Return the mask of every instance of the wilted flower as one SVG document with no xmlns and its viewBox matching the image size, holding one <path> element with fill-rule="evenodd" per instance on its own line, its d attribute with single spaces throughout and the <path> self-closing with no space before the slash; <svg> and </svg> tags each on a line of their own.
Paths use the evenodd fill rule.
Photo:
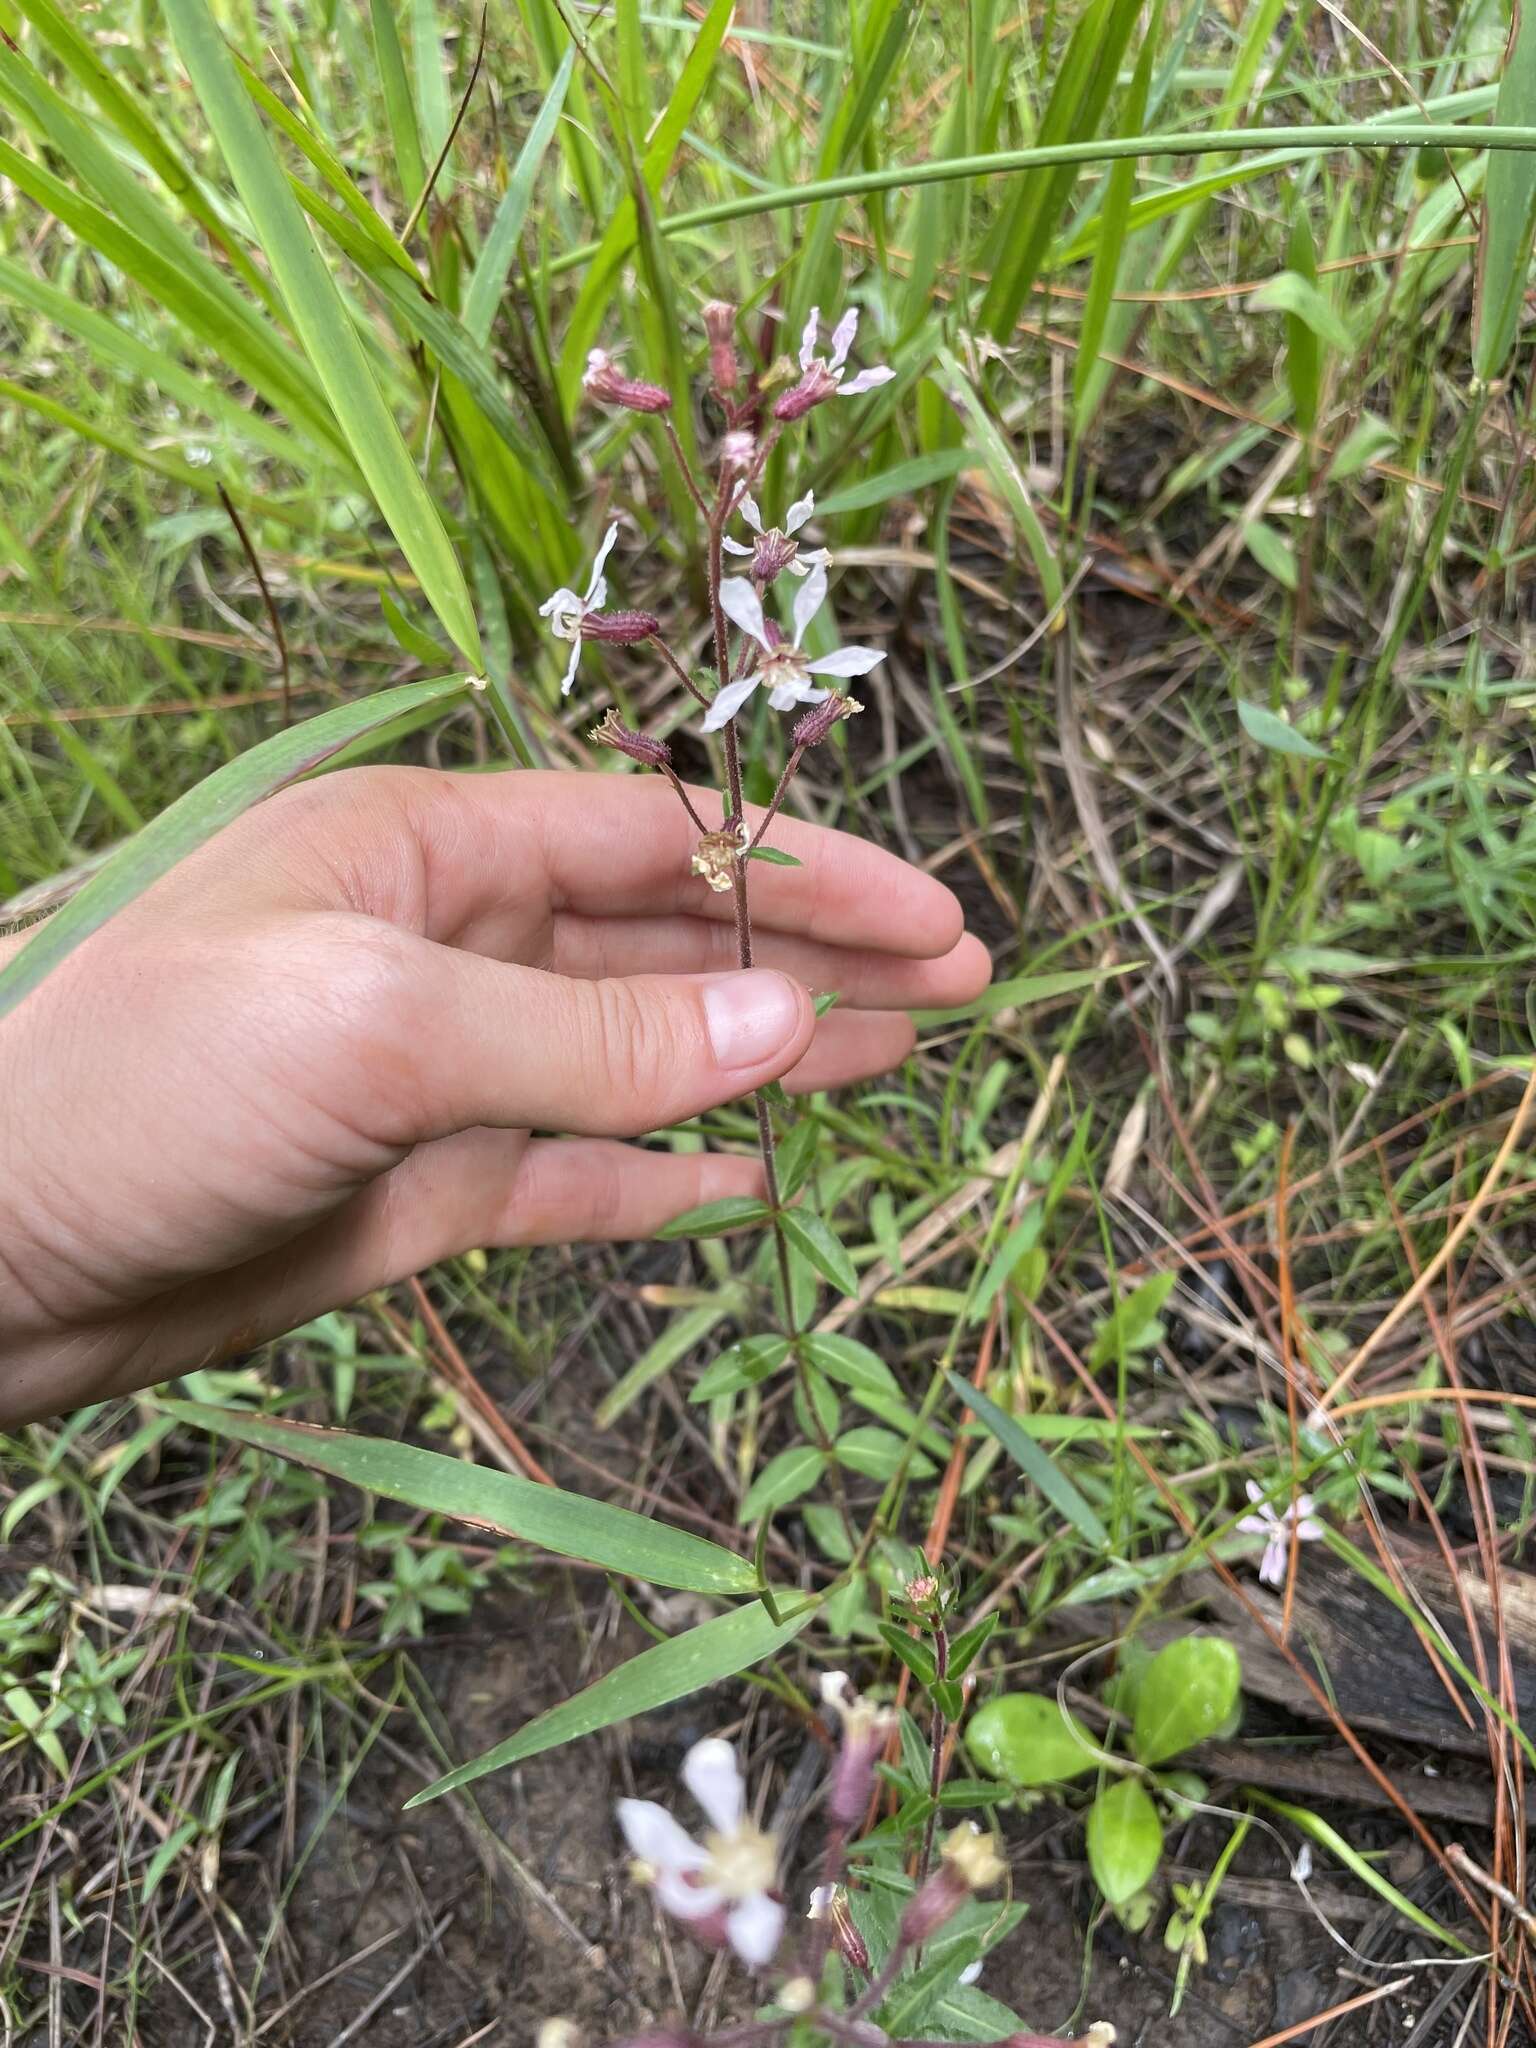
<svg viewBox="0 0 1536 2048">
<path fill-rule="evenodd" d="M 792 728 L 792 746 L 801 753 L 820 743 L 842 719 L 862 713 L 864 706 L 860 701 L 849 696 L 834 695 L 804 714 Z"/>
<path fill-rule="evenodd" d="M 870 1968 L 869 1952 L 850 1911 L 847 1891 L 843 1886 L 820 1885 L 811 1892 L 807 1917 L 814 1921 L 830 1918 L 833 1942 L 841 1956 L 854 1968 L 865 1971 Z"/>
<path fill-rule="evenodd" d="M 814 674 L 844 677 L 863 675 L 885 658 L 883 651 L 855 644 L 814 659 L 803 651 L 804 636 L 827 595 L 826 565 L 817 563 L 795 593 L 792 610 L 795 639 L 789 643 L 766 621 L 759 595 L 747 578 L 726 579 L 720 586 L 720 603 L 726 615 L 759 646 L 760 658 L 751 672 L 725 685 L 713 699 L 702 725 L 705 733 L 720 730 L 737 714 L 759 684 L 768 688 L 772 707 L 783 712 L 796 704 L 820 704 L 829 694 L 809 681 Z"/>
<path fill-rule="evenodd" d="M 814 494 L 808 493 L 789 507 L 782 528 L 764 528 L 759 507 L 750 493 L 742 496 L 738 507 L 746 524 L 759 538 L 751 545 L 744 545 L 727 536 L 721 542 L 725 551 L 737 556 L 751 557 L 751 576 L 763 585 L 770 583 L 786 568 L 802 578 L 818 565 L 826 566 L 831 560 L 825 548 L 802 553 L 798 542 L 792 538 L 810 517 L 814 509 Z"/>
<path fill-rule="evenodd" d="M 1263 1488 L 1251 1480 L 1246 1483 L 1247 1495 L 1257 1512 L 1241 1517 L 1236 1526 L 1242 1533 L 1266 1536 L 1267 1541 L 1258 1572 L 1260 1582 L 1277 1588 L 1284 1584 L 1292 1532 L 1299 1541 L 1317 1540 L 1325 1534 L 1324 1525 L 1313 1517 L 1313 1498 L 1302 1493 L 1279 1515 L 1265 1497 Z"/>
<path fill-rule="evenodd" d="M 588 731 L 588 738 L 592 743 L 613 748 L 644 765 L 661 768 L 671 762 L 671 750 L 664 741 L 633 731 L 625 726 L 614 709 L 610 707 L 599 724 Z"/>
<path fill-rule="evenodd" d="M 937 1598 L 940 1590 L 937 1578 L 929 1573 L 921 1573 L 907 1580 L 902 1588 L 905 1599 L 912 1605 L 921 1607 L 931 1605 Z"/>
<path fill-rule="evenodd" d="M 1006 1866 L 997 1854 L 995 1837 L 968 1823 L 952 1831 L 941 1846 L 939 1865 L 908 1903 L 900 1924 L 901 1939 L 909 1946 L 921 1946 L 958 1911 L 971 1892 L 993 1885 L 1005 1874 Z"/>
<path fill-rule="evenodd" d="M 838 1826 L 851 1829 L 862 1818 L 872 1789 L 876 1763 L 898 1721 L 893 1709 L 877 1706 L 853 1691 L 847 1673 L 839 1671 L 823 1673 L 819 1687 L 823 1703 L 834 1711 L 841 1725 L 842 1743 L 828 1788 L 827 1808 L 829 1819 Z"/>
<path fill-rule="evenodd" d="M 648 381 L 624 377 L 607 351 L 595 348 L 589 352 L 582 387 L 589 398 L 640 413 L 653 414 L 670 410 L 672 402 L 670 394 L 662 387 Z"/>
<path fill-rule="evenodd" d="M 717 300 L 707 303 L 702 310 L 702 319 L 709 339 L 711 376 L 716 392 L 724 399 L 736 391 L 740 374 L 735 344 L 737 308 L 729 303 Z"/>
<path fill-rule="evenodd" d="M 697 842 L 690 863 L 691 872 L 704 880 L 714 893 L 725 893 L 733 889 L 736 863 L 742 847 L 740 827 L 728 826 L 719 832 L 707 833 Z"/>
<path fill-rule="evenodd" d="M 663 1907 L 709 1944 L 730 1946 L 743 1961 L 757 1968 L 769 1962 L 778 1947 L 785 1917 L 783 1904 L 772 1895 L 777 1865 L 777 1842 L 747 1818 L 744 1786 L 733 1747 L 722 1738 L 708 1738 L 691 1747 L 682 1764 L 682 1781 L 712 1823 L 701 1843 L 695 1841 L 663 1806 L 651 1801 L 619 1800 L 616 1813 L 626 1840 Z"/>
<path fill-rule="evenodd" d="M 859 316 L 858 308 L 849 308 L 832 332 L 830 357 L 825 359 L 816 356 L 820 321 L 819 308 L 812 308 L 803 332 L 798 359 L 802 373 L 800 381 L 778 399 L 773 410 L 776 418 L 786 422 L 799 419 L 815 406 L 836 395 L 851 396 L 866 392 L 892 379 L 896 373 L 888 366 L 874 366 L 844 381 L 846 361 L 857 331 Z"/>
</svg>

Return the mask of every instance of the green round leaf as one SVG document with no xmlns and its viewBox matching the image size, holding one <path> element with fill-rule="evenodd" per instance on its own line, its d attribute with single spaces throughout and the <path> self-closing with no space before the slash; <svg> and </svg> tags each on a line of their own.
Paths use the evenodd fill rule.
<svg viewBox="0 0 1536 2048">
<path fill-rule="evenodd" d="M 1228 1729 L 1240 1698 L 1241 1670 L 1238 1656 L 1231 1644 L 1222 1637 L 1191 1635 L 1167 1645 L 1153 1660 L 1141 1681 L 1135 1710 L 1132 1747 L 1142 1764 L 1152 1766 Z"/>
<path fill-rule="evenodd" d="M 1141 1890 L 1154 1874 L 1164 1845 L 1162 1827 L 1155 1805 L 1139 1779 L 1121 1778 L 1105 1789 L 1095 1801 L 1088 1818 L 1086 1837 L 1090 1868 L 1101 1893 L 1111 1906 L 1118 1906 Z"/>
<path fill-rule="evenodd" d="M 1095 1769 L 1098 1747 L 1084 1726 L 1063 1711 L 1055 1699 L 1031 1693 L 1010 1693 L 997 1696 L 977 1711 L 967 1727 L 966 1742 L 974 1764 L 993 1778 L 1022 1788 L 1067 1782 Z"/>
</svg>

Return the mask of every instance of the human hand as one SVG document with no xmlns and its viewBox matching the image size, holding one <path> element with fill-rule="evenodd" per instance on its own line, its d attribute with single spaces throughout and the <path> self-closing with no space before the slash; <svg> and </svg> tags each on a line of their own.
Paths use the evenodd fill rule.
<svg viewBox="0 0 1536 2048">
<path fill-rule="evenodd" d="M 522 773 L 475 776 L 389 768 L 346 771 L 292 788 L 243 817 L 81 945 L 0 1026 L 0 1427 L 117 1394 L 248 1348 L 317 1314 L 471 1247 L 643 1237 L 696 1203 L 762 1190 L 755 1159 L 646 1150 L 611 1142 L 683 1120 L 777 1078 L 801 1091 L 837 1086 L 897 1064 L 914 1039 L 904 1008 L 957 1005 L 985 987 L 991 964 L 948 890 L 888 853 L 849 836 L 781 818 L 773 838 L 804 865 L 751 870 L 758 970 L 737 970 L 732 904 L 688 874 L 693 832 L 668 787 L 633 777 Z M 807 989 L 845 999 L 818 1024 Z"/>
</svg>

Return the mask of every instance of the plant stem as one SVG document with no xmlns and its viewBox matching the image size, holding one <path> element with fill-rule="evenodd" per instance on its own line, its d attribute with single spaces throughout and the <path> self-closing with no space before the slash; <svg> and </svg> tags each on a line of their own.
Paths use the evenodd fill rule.
<svg viewBox="0 0 1536 2048">
<path fill-rule="evenodd" d="M 930 1870 L 942 1786 L 944 1745 L 948 1731 L 947 1718 L 935 1699 L 931 1733 L 930 1795 L 933 1803 L 926 1821 L 916 1883 L 920 1888 Z M 943 1683 L 947 1676 L 949 1647 L 947 1628 L 941 1620 L 935 1628 L 934 1641 L 937 1683 Z"/>
</svg>

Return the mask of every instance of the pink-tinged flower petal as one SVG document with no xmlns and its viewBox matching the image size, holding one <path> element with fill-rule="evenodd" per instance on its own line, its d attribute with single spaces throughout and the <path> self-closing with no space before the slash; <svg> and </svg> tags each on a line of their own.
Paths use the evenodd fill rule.
<svg viewBox="0 0 1536 2048">
<path fill-rule="evenodd" d="M 622 1799 L 616 1805 L 617 1820 L 631 1853 L 660 1872 L 698 1870 L 707 1862 L 707 1855 L 666 1808 L 653 1801 Z"/>
<path fill-rule="evenodd" d="M 804 681 L 780 683 L 771 690 L 769 699 L 770 707 L 781 712 L 790 710 L 799 705 L 812 705 L 824 701 L 831 695 L 829 691 L 815 687 Z"/>
<path fill-rule="evenodd" d="M 835 371 L 844 364 L 854 341 L 859 323 L 859 309 L 851 306 L 837 324 L 832 334 L 829 367 Z"/>
<path fill-rule="evenodd" d="M 740 1825 L 745 1811 L 745 1789 L 735 1751 L 732 1745 L 721 1737 L 706 1738 L 693 1745 L 684 1758 L 681 1775 L 684 1783 L 717 1832 L 723 1835 L 733 1834 Z"/>
<path fill-rule="evenodd" d="M 1250 1502 L 1256 1505 L 1263 1504 L 1263 1512 L 1273 1518 L 1273 1511 L 1265 1497 L 1265 1489 L 1256 1481 L 1250 1479 L 1245 1482 L 1245 1491 Z"/>
<path fill-rule="evenodd" d="M 751 556 L 753 550 L 751 546 L 737 542 L 729 536 L 722 536 L 722 547 L 725 552 L 741 557 Z"/>
<path fill-rule="evenodd" d="M 839 384 L 839 395 L 844 397 L 858 395 L 891 381 L 897 375 L 893 368 L 885 366 L 874 366 Z"/>
<path fill-rule="evenodd" d="M 729 619 L 766 651 L 771 651 L 761 601 L 750 580 L 739 578 L 723 580 L 720 589 L 721 608 Z"/>
<path fill-rule="evenodd" d="M 1276 1588 L 1283 1586 L 1286 1576 L 1288 1557 L 1288 1547 L 1283 1534 L 1271 1538 L 1260 1564 L 1258 1576 L 1261 1582 Z"/>
<path fill-rule="evenodd" d="M 1304 1541 L 1319 1540 L 1326 1534 L 1325 1525 L 1314 1517 L 1304 1517 L 1297 1525 L 1297 1536 Z"/>
<path fill-rule="evenodd" d="M 794 630 L 793 643 L 797 648 L 803 646 L 806 632 L 826 598 L 828 586 L 827 572 L 824 565 L 816 565 L 795 594 L 792 606 L 792 617 Z"/>
<path fill-rule="evenodd" d="M 1287 1511 L 1289 1516 L 1295 1521 L 1312 1515 L 1315 1503 L 1311 1494 L 1301 1493 L 1295 1500 Z"/>
<path fill-rule="evenodd" d="M 783 529 L 786 535 L 793 535 L 806 521 L 811 515 L 814 509 L 814 493 L 808 491 L 803 497 L 791 504 L 786 515 Z"/>
<path fill-rule="evenodd" d="M 812 307 L 802 332 L 798 361 L 802 372 L 809 371 L 815 358 L 815 354 L 819 333 L 819 307 Z"/>
<path fill-rule="evenodd" d="M 778 1948 L 785 1922 L 785 1907 L 765 1894 L 757 1894 L 748 1897 L 732 1908 L 727 1917 L 727 1933 L 732 1947 L 740 1959 L 752 1967 L 762 1967 L 770 1961 Z"/>
<path fill-rule="evenodd" d="M 721 730 L 736 716 L 758 685 L 760 679 L 759 674 L 753 673 L 728 684 L 713 699 L 702 723 L 702 731 L 707 734 Z"/>
<path fill-rule="evenodd" d="M 570 655 L 561 686 L 561 695 L 568 695 L 574 686 L 582 645 L 579 632 L 572 634 Z"/>
<path fill-rule="evenodd" d="M 685 1922 L 703 1919 L 718 1911 L 723 1901 L 723 1895 L 716 1887 L 688 1883 L 682 1873 L 663 1869 L 658 1872 L 653 1888 L 657 1899 L 666 1911 Z"/>
<path fill-rule="evenodd" d="M 825 568 L 830 566 L 832 559 L 829 549 L 802 550 L 789 565 L 791 572 L 800 578 L 805 576 L 818 566 Z"/>
<path fill-rule="evenodd" d="M 761 534 L 763 530 L 760 509 L 754 497 L 749 493 L 744 493 L 739 501 L 737 508 L 748 526 L 755 532 Z"/>
<path fill-rule="evenodd" d="M 562 626 L 572 617 L 579 618 L 584 607 L 582 598 L 566 587 L 560 587 L 539 608 L 539 615 L 553 620 L 552 630 L 563 637 Z"/>
<path fill-rule="evenodd" d="M 595 559 L 586 598 L 587 605 L 594 608 L 600 608 L 606 601 L 606 585 L 603 573 L 606 561 L 616 542 L 620 525 L 615 521 L 609 527 Z"/>
<path fill-rule="evenodd" d="M 811 661 L 807 664 L 809 673 L 842 677 L 855 677 L 865 675 L 886 658 L 885 651 L 855 644 L 839 649 L 828 655 Z"/>
<path fill-rule="evenodd" d="M 1256 1514 L 1241 1517 L 1235 1525 L 1237 1532 L 1270 1538 L 1276 1523 L 1276 1518 L 1271 1515 Z"/>
</svg>

